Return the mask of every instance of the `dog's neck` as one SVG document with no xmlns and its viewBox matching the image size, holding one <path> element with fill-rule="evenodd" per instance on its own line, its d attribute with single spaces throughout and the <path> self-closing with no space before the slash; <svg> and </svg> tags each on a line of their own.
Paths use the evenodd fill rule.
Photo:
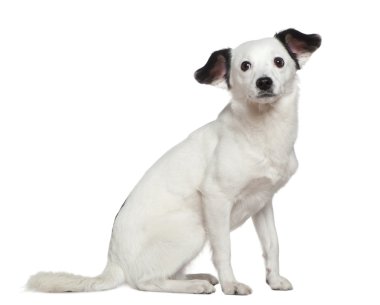
<svg viewBox="0 0 380 305">
<path fill-rule="evenodd" d="M 278 158 L 284 153 L 287 154 L 292 151 L 297 135 L 298 117 L 297 113 L 298 95 L 298 90 L 296 89 L 284 96 L 273 104 L 262 104 L 243 102 L 232 99 L 231 103 L 226 108 L 221 115 L 222 119 L 227 119 L 236 132 L 241 132 L 254 140 L 254 144 L 259 139 L 263 142 L 268 149 L 272 151 L 274 155 L 280 154 Z"/>
<path fill-rule="evenodd" d="M 253 102 L 241 101 L 231 99 L 231 111 L 240 118 L 244 120 L 249 124 L 253 125 L 252 127 L 258 123 L 262 124 L 263 119 L 265 121 L 276 120 L 278 116 L 284 116 L 288 122 L 288 120 L 296 119 L 297 117 L 298 91 L 295 91 L 282 97 L 275 102 L 271 103 L 261 104 Z"/>
</svg>

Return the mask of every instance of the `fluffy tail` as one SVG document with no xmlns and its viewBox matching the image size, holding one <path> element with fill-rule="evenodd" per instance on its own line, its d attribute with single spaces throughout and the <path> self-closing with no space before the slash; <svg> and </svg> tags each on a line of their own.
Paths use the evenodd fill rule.
<svg viewBox="0 0 380 305">
<path fill-rule="evenodd" d="M 107 266 L 101 275 L 94 277 L 87 277 L 66 273 L 42 272 L 32 275 L 27 283 L 27 289 L 43 292 L 82 292 L 106 290 L 117 287 L 125 281 L 124 275 L 122 269 L 116 264 L 108 262 Z"/>
</svg>

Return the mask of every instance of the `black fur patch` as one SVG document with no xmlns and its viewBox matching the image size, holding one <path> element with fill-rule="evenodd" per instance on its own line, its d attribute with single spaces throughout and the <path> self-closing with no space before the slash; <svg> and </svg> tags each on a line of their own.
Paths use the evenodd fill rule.
<svg viewBox="0 0 380 305">
<path fill-rule="evenodd" d="M 284 46 L 288 52 L 295 62 L 297 69 L 301 69 L 297 57 L 297 52 L 292 51 L 292 49 L 289 44 L 293 42 L 297 44 L 300 51 L 299 53 L 307 53 L 305 52 L 311 53 L 318 49 L 321 45 L 321 37 L 317 34 L 305 34 L 296 30 L 291 28 L 280 32 L 275 34 L 275 38 L 277 38 Z"/>
<path fill-rule="evenodd" d="M 218 79 L 224 78 L 227 84 L 228 88 L 230 88 L 230 81 L 229 83 L 231 60 L 231 48 L 226 48 L 228 49 L 224 49 L 217 51 L 213 52 L 205 65 L 201 68 L 197 70 L 194 74 L 195 79 L 200 83 L 205 84 L 210 84 Z"/>
</svg>

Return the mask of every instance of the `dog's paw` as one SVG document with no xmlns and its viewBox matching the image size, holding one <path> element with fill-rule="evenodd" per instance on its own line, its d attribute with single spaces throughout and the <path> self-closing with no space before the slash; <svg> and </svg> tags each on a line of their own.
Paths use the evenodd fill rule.
<svg viewBox="0 0 380 305">
<path fill-rule="evenodd" d="M 207 281 L 205 280 L 193 280 L 193 284 L 190 287 L 188 292 L 190 293 L 197 294 L 210 294 L 215 292 L 215 287 Z"/>
<path fill-rule="evenodd" d="M 247 295 L 252 293 L 252 289 L 248 286 L 242 283 L 236 282 L 229 282 L 222 284 L 222 292 L 223 290 L 224 294 L 231 295 Z"/>
<path fill-rule="evenodd" d="M 281 276 L 275 276 L 267 278 L 267 282 L 269 286 L 270 286 L 272 290 L 277 290 L 284 291 L 291 290 L 293 289 L 292 285 L 289 280 Z"/>
</svg>

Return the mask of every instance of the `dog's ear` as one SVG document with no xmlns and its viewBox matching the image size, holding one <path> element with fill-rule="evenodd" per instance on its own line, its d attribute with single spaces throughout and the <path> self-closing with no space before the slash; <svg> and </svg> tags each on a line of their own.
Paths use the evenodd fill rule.
<svg viewBox="0 0 380 305">
<path fill-rule="evenodd" d="M 194 76 L 197 81 L 202 84 L 210 84 L 230 88 L 229 77 L 230 73 L 231 59 L 231 49 L 228 48 L 213 52 L 205 65 L 194 73 Z"/>
<path fill-rule="evenodd" d="M 310 34 L 308 35 L 300 32 L 294 29 L 288 29 L 275 34 L 275 37 L 282 43 L 289 53 L 291 57 L 295 60 L 297 69 L 300 69 L 307 61 L 313 52 L 319 48 L 321 44 L 321 36 L 317 34 Z"/>
</svg>

